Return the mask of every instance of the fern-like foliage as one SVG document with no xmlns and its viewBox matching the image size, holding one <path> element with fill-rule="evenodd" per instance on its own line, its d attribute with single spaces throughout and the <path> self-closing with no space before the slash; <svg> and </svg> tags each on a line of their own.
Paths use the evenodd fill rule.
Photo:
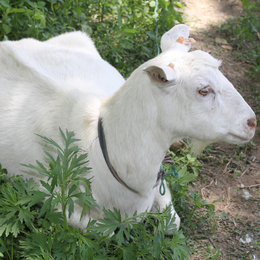
<svg viewBox="0 0 260 260">
<path fill-rule="evenodd" d="M 5 259 L 50 260 L 79 260 L 83 259 L 96 260 L 118 259 L 127 260 L 141 259 L 152 260 L 156 259 L 179 260 L 190 259 L 190 249 L 186 244 L 186 239 L 181 231 L 177 231 L 174 218 L 171 214 L 170 206 L 161 213 L 146 212 L 129 216 L 117 209 L 110 210 L 103 208 L 104 219 L 90 221 L 83 233 L 68 225 L 66 211 L 69 211 L 68 218 L 74 212 L 74 199 L 79 199 L 85 204 L 82 211 L 83 215 L 92 205 L 96 205 L 91 193 L 91 180 L 83 177 L 88 170 L 87 163 L 87 156 L 75 143 L 80 140 L 74 138 L 74 133 L 60 130 L 64 145 L 64 148 L 55 141 L 46 137 L 39 136 L 49 145 L 55 148 L 55 152 L 51 153 L 44 151 L 49 159 L 49 166 L 36 160 L 36 165 L 25 165 L 31 170 L 35 170 L 47 177 L 47 181 L 40 181 L 44 192 L 39 190 L 39 184 L 34 183 L 32 179 L 24 181 L 21 176 L 8 178 L 5 170 L 0 171 L 0 256 Z M 62 209 L 61 213 L 56 210 L 58 206 Z"/>
<path fill-rule="evenodd" d="M 75 134 L 66 130 L 66 135 L 60 128 L 60 132 L 66 148 L 62 149 L 58 143 L 51 139 L 38 135 L 40 137 L 48 144 L 54 147 L 57 152 L 57 156 L 55 159 L 48 151 L 44 151 L 49 159 L 49 167 L 44 166 L 44 164 L 36 160 L 37 166 L 31 165 L 23 165 L 37 171 L 41 174 L 48 177 L 47 181 L 40 181 L 42 185 L 47 191 L 47 193 L 43 193 L 46 199 L 45 203 L 41 209 L 39 216 L 40 217 L 46 213 L 47 209 L 51 209 L 51 213 L 58 205 L 61 205 L 64 223 L 64 229 L 68 229 L 68 225 L 66 211 L 68 210 L 70 217 L 74 210 L 74 199 L 80 200 L 83 204 L 82 215 L 93 205 L 97 205 L 92 197 L 90 180 L 81 176 L 91 169 L 86 166 L 87 162 L 87 153 L 84 153 L 77 145 L 73 144 L 81 139 L 74 139 Z"/>
</svg>

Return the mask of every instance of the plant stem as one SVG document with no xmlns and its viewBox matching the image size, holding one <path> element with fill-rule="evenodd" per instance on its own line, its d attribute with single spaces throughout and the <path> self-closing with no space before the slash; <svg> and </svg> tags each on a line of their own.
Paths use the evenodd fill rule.
<svg viewBox="0 0 260 260">
<path fill-rule="evenodd" d="M 64 224 L 64 230 L 68 230 L 68 224 L 67 220 L 66 211 L 67 202 L 64 188 L 64 185 L 62 185 L 61 188 L 61 192 L 62 194 L 61 199 L 62 209 Z"/>
</svg>

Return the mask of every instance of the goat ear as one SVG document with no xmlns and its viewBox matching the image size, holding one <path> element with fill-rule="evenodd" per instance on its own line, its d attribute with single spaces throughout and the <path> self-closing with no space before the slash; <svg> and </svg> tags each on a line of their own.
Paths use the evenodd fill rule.
<svg viewBox="0 0 260 260">
<path fill-rule="evenodd" d="M 171 62 L 168 66 L 150 66 L 146 68 L 143 69 L 152 79 L 157 81 L 163 84 L 168 83 L 176 83 L 177 81 L 177 76 L 176 71 L 172 68 L 174 68 L 174 66 Z"/>
<path fill-rule="evenodd" d="M 194 39 L 188 38 L 189 36 L 189 29 L 188 25 L 180 24 L 175 26 L 164 34 L 161 38 L 161 48 L 162 52 L 163 52 L 169 49 L 173 49 L 181 51 L 187 52 L 190 50 L 191 46 L 192 43 L 196 43 Z"/>
</svg>

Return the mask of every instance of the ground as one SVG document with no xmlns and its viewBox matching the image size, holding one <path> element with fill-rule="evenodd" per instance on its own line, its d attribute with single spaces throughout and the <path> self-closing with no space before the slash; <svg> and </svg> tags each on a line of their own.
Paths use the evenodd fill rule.
<svg viewBox="0 0 260 260">
<path fill-rule="evenodd" d="M 216 203 L 216 222 L 214 226 L 215 229 L 211 237 L 203 236 L 203 230 L 198 231 L 198 239 L 193 240 L 193 259 L 260 259 L 260 148 L 260 126 L 258 124 L 254 139 L 249 144 L 241 146 L 231 145 L 223 143 L 217 143 L 207 149 L 204 154 L 200 159 L 204 164 L 203 169 L 200 174 L 198 182 L 192 187 L 201 192 L 204 199 L 211 203 L 215 200 L 221 198 L 221 202 Z M 236 17 L 240 16 L 243 8 L 240 0 L 185 0 L 184 22 L 190 27 L 191 37 L 198 41 L 193 45 L 191 50 L 199 49 L 208 52 L 216 58 L 223 60 L 220 70 L 236 88 L 256 113 L 258 123 L 260 118 L 260 101 L 258 97 L 258 92 L 260 89 L 260 82 L 249 79 L 245 74 L 250 64 L 236 60 L 234 54 L 236 50 L 232 50 L 228 44 L 224 45 L 215 38 L 223 38 L 218 33 L 217 27 L 231 17 Z M 221 256 L 214 252 L 218 245 Z M 244 243 L 247 237 L 252 242 Z"/>
</svg>

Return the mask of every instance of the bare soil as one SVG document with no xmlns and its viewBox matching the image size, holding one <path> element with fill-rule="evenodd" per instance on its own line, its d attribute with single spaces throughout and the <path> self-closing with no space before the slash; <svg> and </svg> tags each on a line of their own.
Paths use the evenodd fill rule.
<svg viewBox="0 0 260 260">
<path fill-rule="evenodd" d="M 218 217 L 215 224 L 215 231 L 212 237 L 203 237 L 203 230 L 201 236 L 196 241 L 193 254 L 193 259 L 260 259 L 260 143 L 260 127 L 258 124 L 254 139 L 247 145 L 239 146 L 222 143 L 216 143 L 211 148 L 204 152 L 204 157 L 201 158 L 204 164 L 199 180 L 194 187 L 196 190 L 200 191 L 204 199 L 211 203 L 215 200 L 221 198 L 221 202 L 216 203 L 216 213 Z M 223 38 L 223 35 L 219 35 L 217 27 L 224 23 L 231 17 L 239 17 L 243 11 L 241 0 L 185 0 L 186 7 L 184 13 L 185 24 L 189 25 L 191 35 L 197 42 L 193 45 L 191 50 L 199 49 L 208 52 L 215 57 L 223 61 L 220 69 L 222 72 L 242 95 L 256 113 L 258 123 L 260 119 L 260 102 L 258 98 L 258 92 L 260 89 L 260 83 L 249 79 L 245 74 L 250 64 L 243 62 L 237 60 L 234 54 L 236 50 L 230 50 L 232 46 L 226 44 L 216 43 L 216 38 Z M 206 250 L 212 245 L 215 250 L 218 245 L 221 256 L 214 256 L 214 251 Z M 253 240 L 249 243 L 243 243 L 241 238 L 245 240 L 246 233 Z M 246 198 L 248 192 L 250 197 Z M 225 218 L 223 213 L 227 213 Z"/>
</svg>

